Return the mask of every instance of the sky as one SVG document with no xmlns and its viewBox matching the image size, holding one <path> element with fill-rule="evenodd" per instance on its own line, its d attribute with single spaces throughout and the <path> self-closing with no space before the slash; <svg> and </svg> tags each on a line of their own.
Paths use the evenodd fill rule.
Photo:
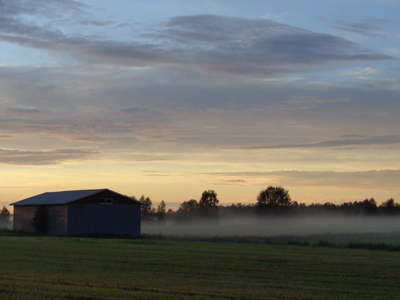
<svg viewBox="0 0 400 300">
<path fill-rule="evenodd" d="M 199 0 L 145 1 L 123 0 L 0 0 L 0 206 L 45 192 L 68 190 L 108 188 L 130 196 L 149 196 L 156 206 L 163 199 L 169 208 L 176 209 L 184 200 L 199 199 L 204 190 L 215 189 L 222 205 L 255 203 L 257 194 L 269 186 L 281 186 L 289 191 L 292 200 L 305 204 L 330 202 L 338 204 L 374 197 L 378 204 L 390 198 L 400 201 L 400 20 L 400 2 L 396 0 L 275 1 L 265 0 Z"/>
</svg>

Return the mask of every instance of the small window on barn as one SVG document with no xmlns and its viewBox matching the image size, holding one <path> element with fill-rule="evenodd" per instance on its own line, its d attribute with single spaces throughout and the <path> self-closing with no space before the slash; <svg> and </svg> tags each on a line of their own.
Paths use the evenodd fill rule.
<svg viewBox="0 0 400 300">
<path fill-rule="evenodd" d="M 99 199 L 99 204 L 111 204 L 113 203 L 113 199 L 111 198 L 102 198 L 104 199 Z"/>
</svg>

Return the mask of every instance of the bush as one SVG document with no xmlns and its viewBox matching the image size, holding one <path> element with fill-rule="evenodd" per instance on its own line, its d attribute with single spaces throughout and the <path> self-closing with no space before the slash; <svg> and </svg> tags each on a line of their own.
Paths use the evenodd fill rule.
<svg viewBox="0 0 400 300">
<path fill-rule="evenodd" d="M 45 206 L 38 206 L 35 212 L 31 223 L 37 234 L 46 234 L 47 230 L 47 221 L 46 210 Z"/>
</svg>

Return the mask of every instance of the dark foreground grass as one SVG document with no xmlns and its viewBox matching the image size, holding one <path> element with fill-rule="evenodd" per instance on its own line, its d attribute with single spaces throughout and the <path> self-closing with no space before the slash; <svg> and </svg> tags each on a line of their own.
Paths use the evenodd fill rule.
<svg viewBox="0 0 400 300">
<path fill-rule="evenodd" d="M 280 245 L 224 243 L 153 240 L 129 240 L 82 238 L 61 238 L 18 236 L 0 236 L 0 299 L 197 299 L 390 299 L 400 299 L 400 253 L 395 252 Z"/>
<path fill-rule="evenodd" d="M 239 236 L 235 235 L 225 236 L 208 236 L 186 235 L 182 236 L 178 235 L 148 234 L 143 234 L 141 238 L 152 240 L 163 240 L 207 242 L 232 243 L 245 243 L 260 244 L 283 245 L 313 246 L 358 249 L 380 250 L 391 251 L 400 251 L 400 232 L 383 233 L 344 234 L 332 234 L 328 233 L 324 234 L 300 235 L 286 235 L 264 236 L 254 236 L 250 235 L 246 236 Z"/>
</svg>

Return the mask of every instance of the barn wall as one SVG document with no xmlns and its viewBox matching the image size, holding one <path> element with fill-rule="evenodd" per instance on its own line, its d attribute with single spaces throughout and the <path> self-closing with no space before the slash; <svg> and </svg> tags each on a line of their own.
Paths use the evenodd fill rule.
<svg viewBox="0 0 400 300">
<path fill-rule="evenodd" d="M 72 203 L 68 205 L 68 235 L 96 234 L 105 235 L 112 235 L 136 237 L 140 236 L 140 204 L 119 204 L 99 204 L 96 199 L 97 204 L 87 203 Z"/>
<path fill-rule="evenodd" d="M 46 206 L 47 226 L 47 234 L 49 235 L 56 236 L 60 236 L 67 235 L 67 214 L 68 210 L 67 205 L 48 205 L 50 206 Z"/>
<path fill-rule="evenodd" d="M 13 230 L 19 232 L 33 233 L 36 231 L 35 230 L 32 226 L 31 222 L 33 218 L 37 206 L 14 206 L 13 226 Z"/>
<path fill-rule="evenodd" d="M 47 224 L 47 233 L 45 234 L 58 236 L 59 235 L 67 235 L 67 205 L 45 205 L 46 210 Z M 35 233 L 35 229 L 33 227 L 31 223 L 36 210 L 39 206 L 14 206 L 14 214 L 13 227 L 14 231 L 30 233 Z"/>
</svg>

